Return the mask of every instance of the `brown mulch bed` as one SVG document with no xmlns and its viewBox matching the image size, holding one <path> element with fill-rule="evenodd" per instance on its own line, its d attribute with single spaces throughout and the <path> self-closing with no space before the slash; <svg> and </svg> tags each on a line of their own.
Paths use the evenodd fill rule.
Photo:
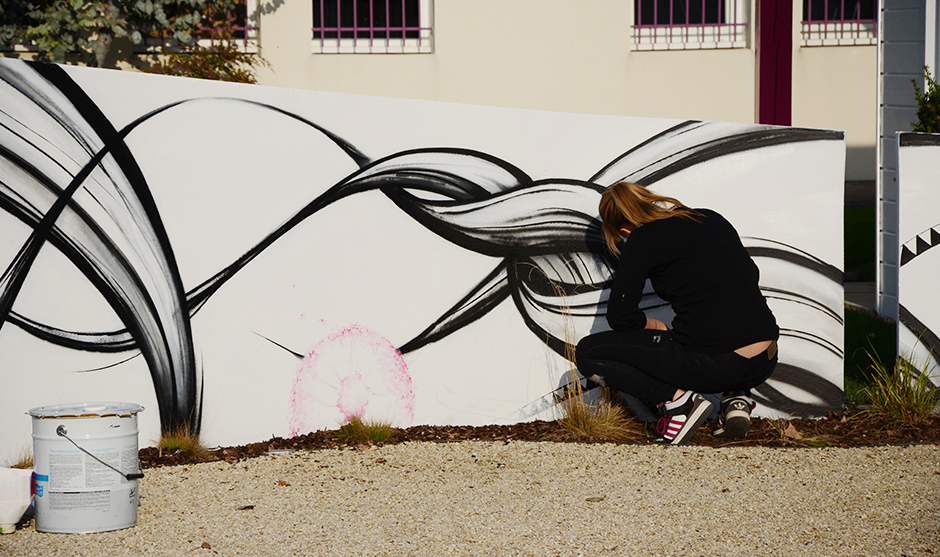
<svg viewBox="0 0 940 557">
<path fill-rule="evenodd" d="M 747 438 L 742 440 L 729 440 L 714 438 L 711 433 L 714 424 L 708 423 L 697 432 L 690 445 L 713 446 L 812 447 L 816 446 L 841 447 L 923 444 L 940 444 L 940 416 L 934 416 L 918 426 L 902 426 L 890 425 L 874 417 L 831 415 L 827 418 L 778 420 L 753 418 Z M 469 440 L 504 440 L 572 442 L 592 442 L 584 439 L 575 439 L 557 422 L 536 421 L 510 425 L 470 426 L 416 426 L 404 429 L 397 429 L 390 443 L 414 441 L 437 442 L 451 442 Z M 271 451 L 327 449 L 350 446 L 340 442 L 332 431 L 321 431 L 286 439 L 277 437 L 266 441 L 234 447 L 221 448 L 210 452 L 209 461 L 237 461 L 266 454 Z M 186 464 L 195 462 L 185 453 L 163 453 L 155 448 L 146 448 L 139 451 L 142 465 L 146 467 Z"/>
</svg>

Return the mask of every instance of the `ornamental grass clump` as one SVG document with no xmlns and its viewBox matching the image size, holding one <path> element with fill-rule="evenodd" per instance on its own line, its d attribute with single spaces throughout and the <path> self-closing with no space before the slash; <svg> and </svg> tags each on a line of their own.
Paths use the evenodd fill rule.
<svg viewBox="0 0 940 557">
<path fill-rule="evenodd" d="M 559 422 L 570 436 L 575 440 L 620 442 L 629 441 L 639 442 L 645 439 L 642 427 L 616 399 L 620 395 L 604 387 L 598 401 L 594 403 L 586 402 L 583 390 L 574 370 L 572 370 L 572 388 L 567 389 L 558 404 L 562 410 L 563 415 Z"/>
<path fill-rule="evenodd" d="M 940 391 L 930 379 L 929 358 L 923 365 L 919 365 L 911 358 L 898 357 L 893 367 L 886 366 L 876 354 L 869 353 L 871 376 L 871 382 L 865 390 L 867 397 L 871 402 L 871 408 L 864 410 L 861 414 L 881 419 L 889 424 L 896 425 L 914 426 L 922 423 L 937 413 L 940 402 Z"/>
<path fill-rule="evenodd" d="M 364 445 L 386 443 L 394 436 L 394 428 L 389 424 L 384 422 L 370 421 L 364 421 L 361 417 L 353 416 L 335 432 L 336 438 L 342 442 L 362 444 Z"/>
<path fill-rule="evenodd" d="M 174 454 L 177 453 L 182 453 L 188 456 L 192 461 L 201 461 L 208 460 L 210 456 L 210 451 L 202 444 L 198 433 L 193 433 L 189 427 L 185 424 L 173 428 L 166 432 L 162 433 L 157 445 L 158 450 L 161 457 L 166 453 Z"/>
</svg>

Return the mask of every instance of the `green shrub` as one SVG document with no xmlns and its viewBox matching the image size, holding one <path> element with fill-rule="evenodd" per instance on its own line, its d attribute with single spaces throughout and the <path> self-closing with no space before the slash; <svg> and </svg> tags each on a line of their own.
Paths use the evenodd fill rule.
<svg viewBox="0 0 940 557">
<path fill-rule="evenodd" d="M 928 67 L 924 65 L 924 75 L 925 85 L 923 93 L 917 84 L 916 80 L 911 80 L 915 91 L 915 97 L 918 106 L 917 111 L 917 115 L 918 121 L 911 124 L 912 130 L 916 132 L 933 133 L 940 133 L 940 88 L 937 83 L 931 77 Z"/>
<path fill-rule="evenodd" d="M 390 424 L 382 422 L 366 422 L 359 417 L 353 416 L 335 432 L 336 436 L 341 442 L 364 444 L 373 444 L 384 443 L 390 440 L 394 433 L 394 429 Z"/>
</svg>

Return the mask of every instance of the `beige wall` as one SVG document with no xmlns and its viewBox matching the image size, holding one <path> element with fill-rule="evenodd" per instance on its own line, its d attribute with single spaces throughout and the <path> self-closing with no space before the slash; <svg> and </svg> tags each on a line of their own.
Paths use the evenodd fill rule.
<svg viewBox="0 0 940 557">
<path fill-rule="evenodd" d="M 795 48 L 793 70 L 792 125 L 799 126 L 838 129 L 845 130 L 847 147 L 846 180 L 874 180 L 876 175 L 877 97 L 877 45 L 851 47 L 841 46 Z"/>
<path fill-rule="evenodd" d="M 434 54 L 344 55 L 310 53 L 311 2 L 289 2 L 262 18 L 262 53 L 272 64 L 272 71 L 259 75 L 262 84 L 354 93 L 575 112 L 753 122 L 753 50 L 630 52 L 632 5 L 622 0 L 601 0 L 579 3 L 560 0 L 434 0 Z"/>
</svg>

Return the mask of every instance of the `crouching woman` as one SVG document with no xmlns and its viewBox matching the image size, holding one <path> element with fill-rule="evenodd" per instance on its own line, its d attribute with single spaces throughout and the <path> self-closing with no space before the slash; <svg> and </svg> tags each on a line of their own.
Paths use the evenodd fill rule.
<svg viewBox="0 0 940 557">
<path fill-rule="evenodd" d="M 675 199 L 654 194 L 638 184 L 618 182 L 603 192 L 599 206 L 607 248 L 619 261 L 612 282 L 606 316 L 611 330 L 590 335 L 578 342 L 575 359 L 580 373 L 593 381 L 631 395 L 657 411 L 662 416 L 657 425 L 658 443 L 686 444 L 713 410 L 713 404 L 700 393 L 723 393 L 715 435 L 723 437 L 745 437 L 750 424 L 750 414 L 755 405 L 749 390 L 763 383 L 776 368 L 779 328 L 758 286 L 759 272 L 732 225 L 714 210 L 688 208 Z M 663 322 L 647 317 L 639 307 L 647 278 L 658 296 L 669 303 L 675 314 L 671 331 Z"/>
</svg>

